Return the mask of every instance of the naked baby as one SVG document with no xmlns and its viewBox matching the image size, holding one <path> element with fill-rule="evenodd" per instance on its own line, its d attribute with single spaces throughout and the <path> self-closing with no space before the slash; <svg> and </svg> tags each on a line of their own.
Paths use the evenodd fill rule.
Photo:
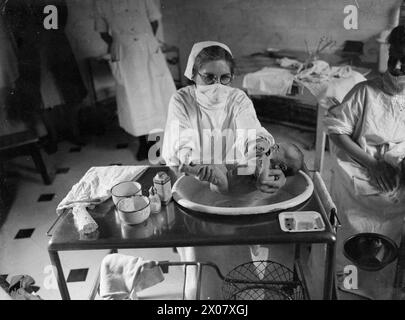
<svg viewBox="0 0 405 320">
<path fill-rule="evenodd" d="M 254 172 L 252 175 L 241 174 L 241 167 L 236 165 L 228 165 L 224 164 L 214 165 L 194 164 L 188 165 L 181 165 L 180 172 L 194 176 L 201 180 L 210 182 L 210 186 L 211 190 L 223 193 L 233 193 L 244 186 L 254 185 L 261 191 L 259 186 L 262 181 L 268 177 L 271 169 L 281 169 L 286 177 L 295 175 L 300 170 L 304 169 L 304 157 L 302 152 L 296 145 L 289 143 L 279 143 L 270 147 L 268 151 L 260 153 L 256 158 Z"/>
</svg>

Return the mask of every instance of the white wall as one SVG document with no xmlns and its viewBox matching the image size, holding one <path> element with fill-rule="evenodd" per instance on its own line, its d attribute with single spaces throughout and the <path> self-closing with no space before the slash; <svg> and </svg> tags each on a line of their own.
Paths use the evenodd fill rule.
<svg viewBox="0 0 405 320">
<path fill-rule="evenodd" d="M 165 40 L 180 47 L 182 54 L 182 61 L 183 67 L 193 42 L 205 40 L 217 40 L 228 44 L 236 55 L 247 54 L 262 51 L 268 47 L 299 49 L 305 50 L 305 38 L 310 45 L 315 46 L 322 35 L 333 37 L 340 47 L 345 40 L 357 40 L 366 42 L 365 51 L 365 61 L 377 61 L 377 46 L 374 39 L 388 25 L 392 15 L 392 10 L 401 4 L 401 0 L 357 0 L 359 7 L 359 30 L 346 30 L 342 24 L 345 17 L 343 10 L 346 5 L 356 5 L 356 0 L 188 0 L 162 0 L 163 12 L 163 22 L 165 30 Z"/>
<path fill-rule="evenodd" d="M 263 50 L 269 46 L 273 47 L 297 49 L 305 49 L 305 39 L 315 47 L 320 37 L 324 35 L 333 37 L 340 45 L 346 40 L 358 40 L 366 42 L 365 51 L 365 60 L 370 61 L 377 61 L 377 46 L 374 39 L 389 23 L 393 8 L 399 5 L 402 0 L 357 0 L 359 7 L 359 30 L 346 30 L 343 26 L 344 15 L 343 10 L 346 5 L 356 4 L 356 0 L 160 0 L 162 5 L 164 38 L 167 43 L 178 46 L 181 52 L 181 62 L 184 69 L 189 51 L 194 42 L 208 39 L 221 41 L 227 43 L 236 55 L 248 54 Z M 87 74 L 83 61 L 87 57 L 105 54 L 106 46 L 94 30 L 92 16 L 92 0 L 68 0 L 69 10 L 69 22 L 66 30 L 86 80 Z"/>
</svg>

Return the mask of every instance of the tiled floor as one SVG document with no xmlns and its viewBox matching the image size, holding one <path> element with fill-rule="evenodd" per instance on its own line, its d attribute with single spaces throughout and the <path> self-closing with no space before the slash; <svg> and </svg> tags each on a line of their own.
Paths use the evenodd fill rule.
<svg viewBox="0 0 405 320">
<path fill-rule="evenodd" d="M 60 295 L 53 277 L 47 250 L 47 244 L 49 239 L 46 234 L 56 217 L 55 211 L 57 204 L 61 201 L 71 188 L 84 174 L 91 166 L 148 164 L 145 162 L 138 162 L 134 159 L 137 148 L 137 142 L 117 129 L 111 129 L 103 136 L 95 136 L 87 137 L 87 145 L 80 148 L 73 146 L 66 142 L 60 143 L 57 154 L 44 156 L 51 172 L 56 176 L 51 186 L 46 186 L 42 183 L 40 175 L 35 172 L 33 164 L 30 159 L 25 157 L 19 158 L 8 164 L 8 170 L 14 172 L 19 175 L 14 179 L 17 183 L 17 193 L 6 220 L 0 230 L 0 275 L 5 275 L 8 281 L 15 275 L 22 274 L 29 274 L 36 280 L 36 284 L 41 287 L 38 293 L 43 299 L 60 299 Z M 61 258 L 64 268 L 64 273 L 67 278 L 69 290 L 73 299 L 87 299 L 91 287 L 97 274 L 100 263 L 107 251 L 63 252 Z M 305 154 L 308 168 L 313 168 L 314 152 L 313 147 L 315 135 L 276 125 L 266 125 L 269 131 L 275 136 L 276 140 L 293 141 L 303 148 Z M 181 298 L 182 270 L 174 268 L 170 272 L 163 283 L 144 291 L 140 296 L 158 298 Z M 178 260 L 178 255 L 170 249 L 155 249 L 151 250 L 120 250 L 120 253 L 129 254 L 155 260 Z M 328 178 L 326 167 L 326 180 Z"/>
</svg>

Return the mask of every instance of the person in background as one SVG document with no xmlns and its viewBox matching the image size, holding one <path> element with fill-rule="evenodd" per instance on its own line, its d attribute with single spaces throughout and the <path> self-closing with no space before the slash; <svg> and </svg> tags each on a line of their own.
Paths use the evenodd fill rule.
<svg viewBox="0 0 405 320">
<path fill-rule="evenodd" d="M 273 137 L 259 122 L 252 102 L 243 91 L 231 87 L 235 64 L 229 47 L 222 43 L 211 41 L 207 41 L 194 44 L 188 60 L 185 76 L 194 83 L 177 91 L 170 100 L 168 115 L 163 143 L 162 156 L 168 166 L 173 166 L 199 164 L 203 164 L 205 168 L 226 165 L 247 164 L 248 170 L 242 174 L 249 174 L 249 159 L 255 159 L 251 174 L 255 171 L 256 165 L 257 146 L 263 146 L 263 152 L 267 151 L 274 143 Z M 214 261 L 225 275 L 228 271 L 240 264 L 251 261 L 249 246 L 224 246 L 206 247 L 195 247 L 177 248 L 182 261 Z M 201 291 L 201 299 L 221 299 L 220 281 L 215 272 L 207 269 L 203 276 Z M 260 181 L 259 189 L 264 192 L 273 193 L 283 186 L 286 179 L 281 169 L 268 170 L 268 175 Z M 186 299 L 195 299 L 196 272 L 189 271 L 187 277 Z M 204 174 L 198 174 L 201 181 L 212 181 L 212 170 L 204 170 Z M 216 145 L 217 137 L 226 143 Z M 255 133 L 251 136 L 245 133 L 249 130 Z"/>
<path fill-rule="evenodd" d="M 331 108 L 325 122 L 329 136 L 334 144 L 335 159 L 332 174 L 331 195 L 335 202 L 342 227 L 338 230 L 337 241 L 337 275 L 342 275 L 344 267 L 353 263 L 345 258 L 343 252 L 343 244 L 346 239 L 355 234 L 367 232 L 383 234 L 399 244 L 405 213 L 405 197 L 393 202 L 385 195 L 396 188 L 399 182 L 404 176 L 398 177 L 402 172 L 384 160 L 384 151 L 391 149 L 395 145 L 405 141 L 405 26 L 398 26 L 392 30 L 389 39 L 390 44 L 388 66 L 388 71 L 380 77 L 357 84 L 345 98 L 341 104 Z M 358 292 L 375 299 L 391 299 L 393 290 L 395 271 L 395 262 L 377 272 L 368 272 L 358 269 Z M 338 282 L 345 278 L 339 277 Z M 405 155 L 397 154 L 403 158 Z"/>
<path fill-rule="evenodd" d="M 160 9 L 156 6 L 156 2 L 151 0 L 98 0 L 94 1 L 95 9 L 95 28 L 107 44 L 111 59 L 110 65 L 116 81 L 116 94 L 119 124 L 127 133 L 139 138 L 140 144 L 137 154 L 137 160 L 143 160 L 147 158 L 150 145 L 147 140 L 147 135 L 154 131 L 163 131 L 170 97 L 174 94 L 176 90 L 174 82 L 159 43 L 155 36 L 158 26 L 158 21 L 161 17 Z"/>
<path fill-rule="evenodd" d="M 40 51 L 42 70 L 49 70 L 50 80 L 54 86 L 64 108 L 63 114 L 68 128 L 68 134 L 67 139 L 71 142 L 77 145 L 85 144 L 81 136 L 79 126 L 79 114 L 80 108 L 84 99 L 87 95 L 87 90 L 82 78 L 78 65 L 68 38 L 65 32 L 66 26 L 68 22 L 68 7 L 65 0 L 40 0 L 35 3 L 38 7 L 38 11 L 42 12 L 42 21 L 47 16 L 43 12 L 44 7 L 51 4 L 57 8 L 58 20 L 58 28 L 48 30 L 44 28 L 41 33 L 40 44 Z M 50 109 L 54 107 L 46 104 L 46 97 L 52 94 L 50 89 L 51 85 L 50 83 L 47 88 L 43 88 L 43 98 L 45 106 L 50 108 L 44 110 L 45 117 L 51 117 Z M 52 139 L 56 139 L 57 133 L 55 119 L 50 118 L 48 122 L 53 124 L 52 133 Z M 45 83 L 43 78 L 41 82 Z"/>
<path fill-rule="evenodd" d="M 4 108 L 4 104 L 7 94 L 14 86 L 15 81 L 18 77 L 18 64 L 17 60 L 14 45 L 8 29 L 6 25 L 1 11 L 0 12 L 0 107 L 3 112 Z M 0 7 L 1 10 L 1 4 Z"/>
<path fill-rule="evenodd" d="M 40 56 L 39 52 L 40 36 L 43 27 L 35 4 L 33 0 L 16 0 L 12 1 L 4 1 L 2 11 L 5 23 L 15 44 L 15 50 L 18 63 L 18 77 L 13 88 L 9 93 L 6 99 L 7 113 L 10 120 L 23 121 L 31 131 L 37 132 L 37 125 L 41 118 L 41 109 L 42 103 L 40 91 Z"/>
<path fill-rule="evenodd" d="M 50 110 L 44 108 L 44 101 L 52 91 L 46 90 L 41 95 L 41 85 L 44 79 L 41 69 L 49 70 L 57 92 L 61 97 L 62 103 L 67 107 L 65 119 L 70 132 L 68 139 L 77 144 L 82 144 L 79 129 L 79 111 L 80 105 L 87 93 L 71 47 L 64 31 L 67 21 L 67 6 L 65 0 L 40 1 L 26 0 L 28 1 L 16 0 L 7 2 L 4 8 L 5 16 L 16 46 L 19 74 L 15 87 L 7 99 L 9 113 L 12 119 L 22 120 L 41 137 L 38 127 L 43 123 L 48 134 L 44 150 L 51 154 L 57 150 L 57 126 Z M 55 5 L 58 10 L 58 28 L 47 30 L 43 24 L 47 14 L 43 12 L 46 5 Z"/>
</svg>

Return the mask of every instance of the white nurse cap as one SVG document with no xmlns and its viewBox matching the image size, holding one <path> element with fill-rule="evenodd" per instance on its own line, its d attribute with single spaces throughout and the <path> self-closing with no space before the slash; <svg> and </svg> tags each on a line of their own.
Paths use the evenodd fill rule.
<svg viewBox="0 0 405 320">
<path fill-rule="evenodd" d="M 213 46 L 217 46 L 221 47 L 227 51 L 232 55 L 232 53 L 228 46 L 222 43 L 213 41 L 205 41 L 203 42 L 199 42 L 194 44 L 188 59 L 187 66 L 184 75 L 190 80 L 192 80 L 192 72 L 195 61 L 196 58 L 201 51 L 205 48 Z"/>
</svg>

